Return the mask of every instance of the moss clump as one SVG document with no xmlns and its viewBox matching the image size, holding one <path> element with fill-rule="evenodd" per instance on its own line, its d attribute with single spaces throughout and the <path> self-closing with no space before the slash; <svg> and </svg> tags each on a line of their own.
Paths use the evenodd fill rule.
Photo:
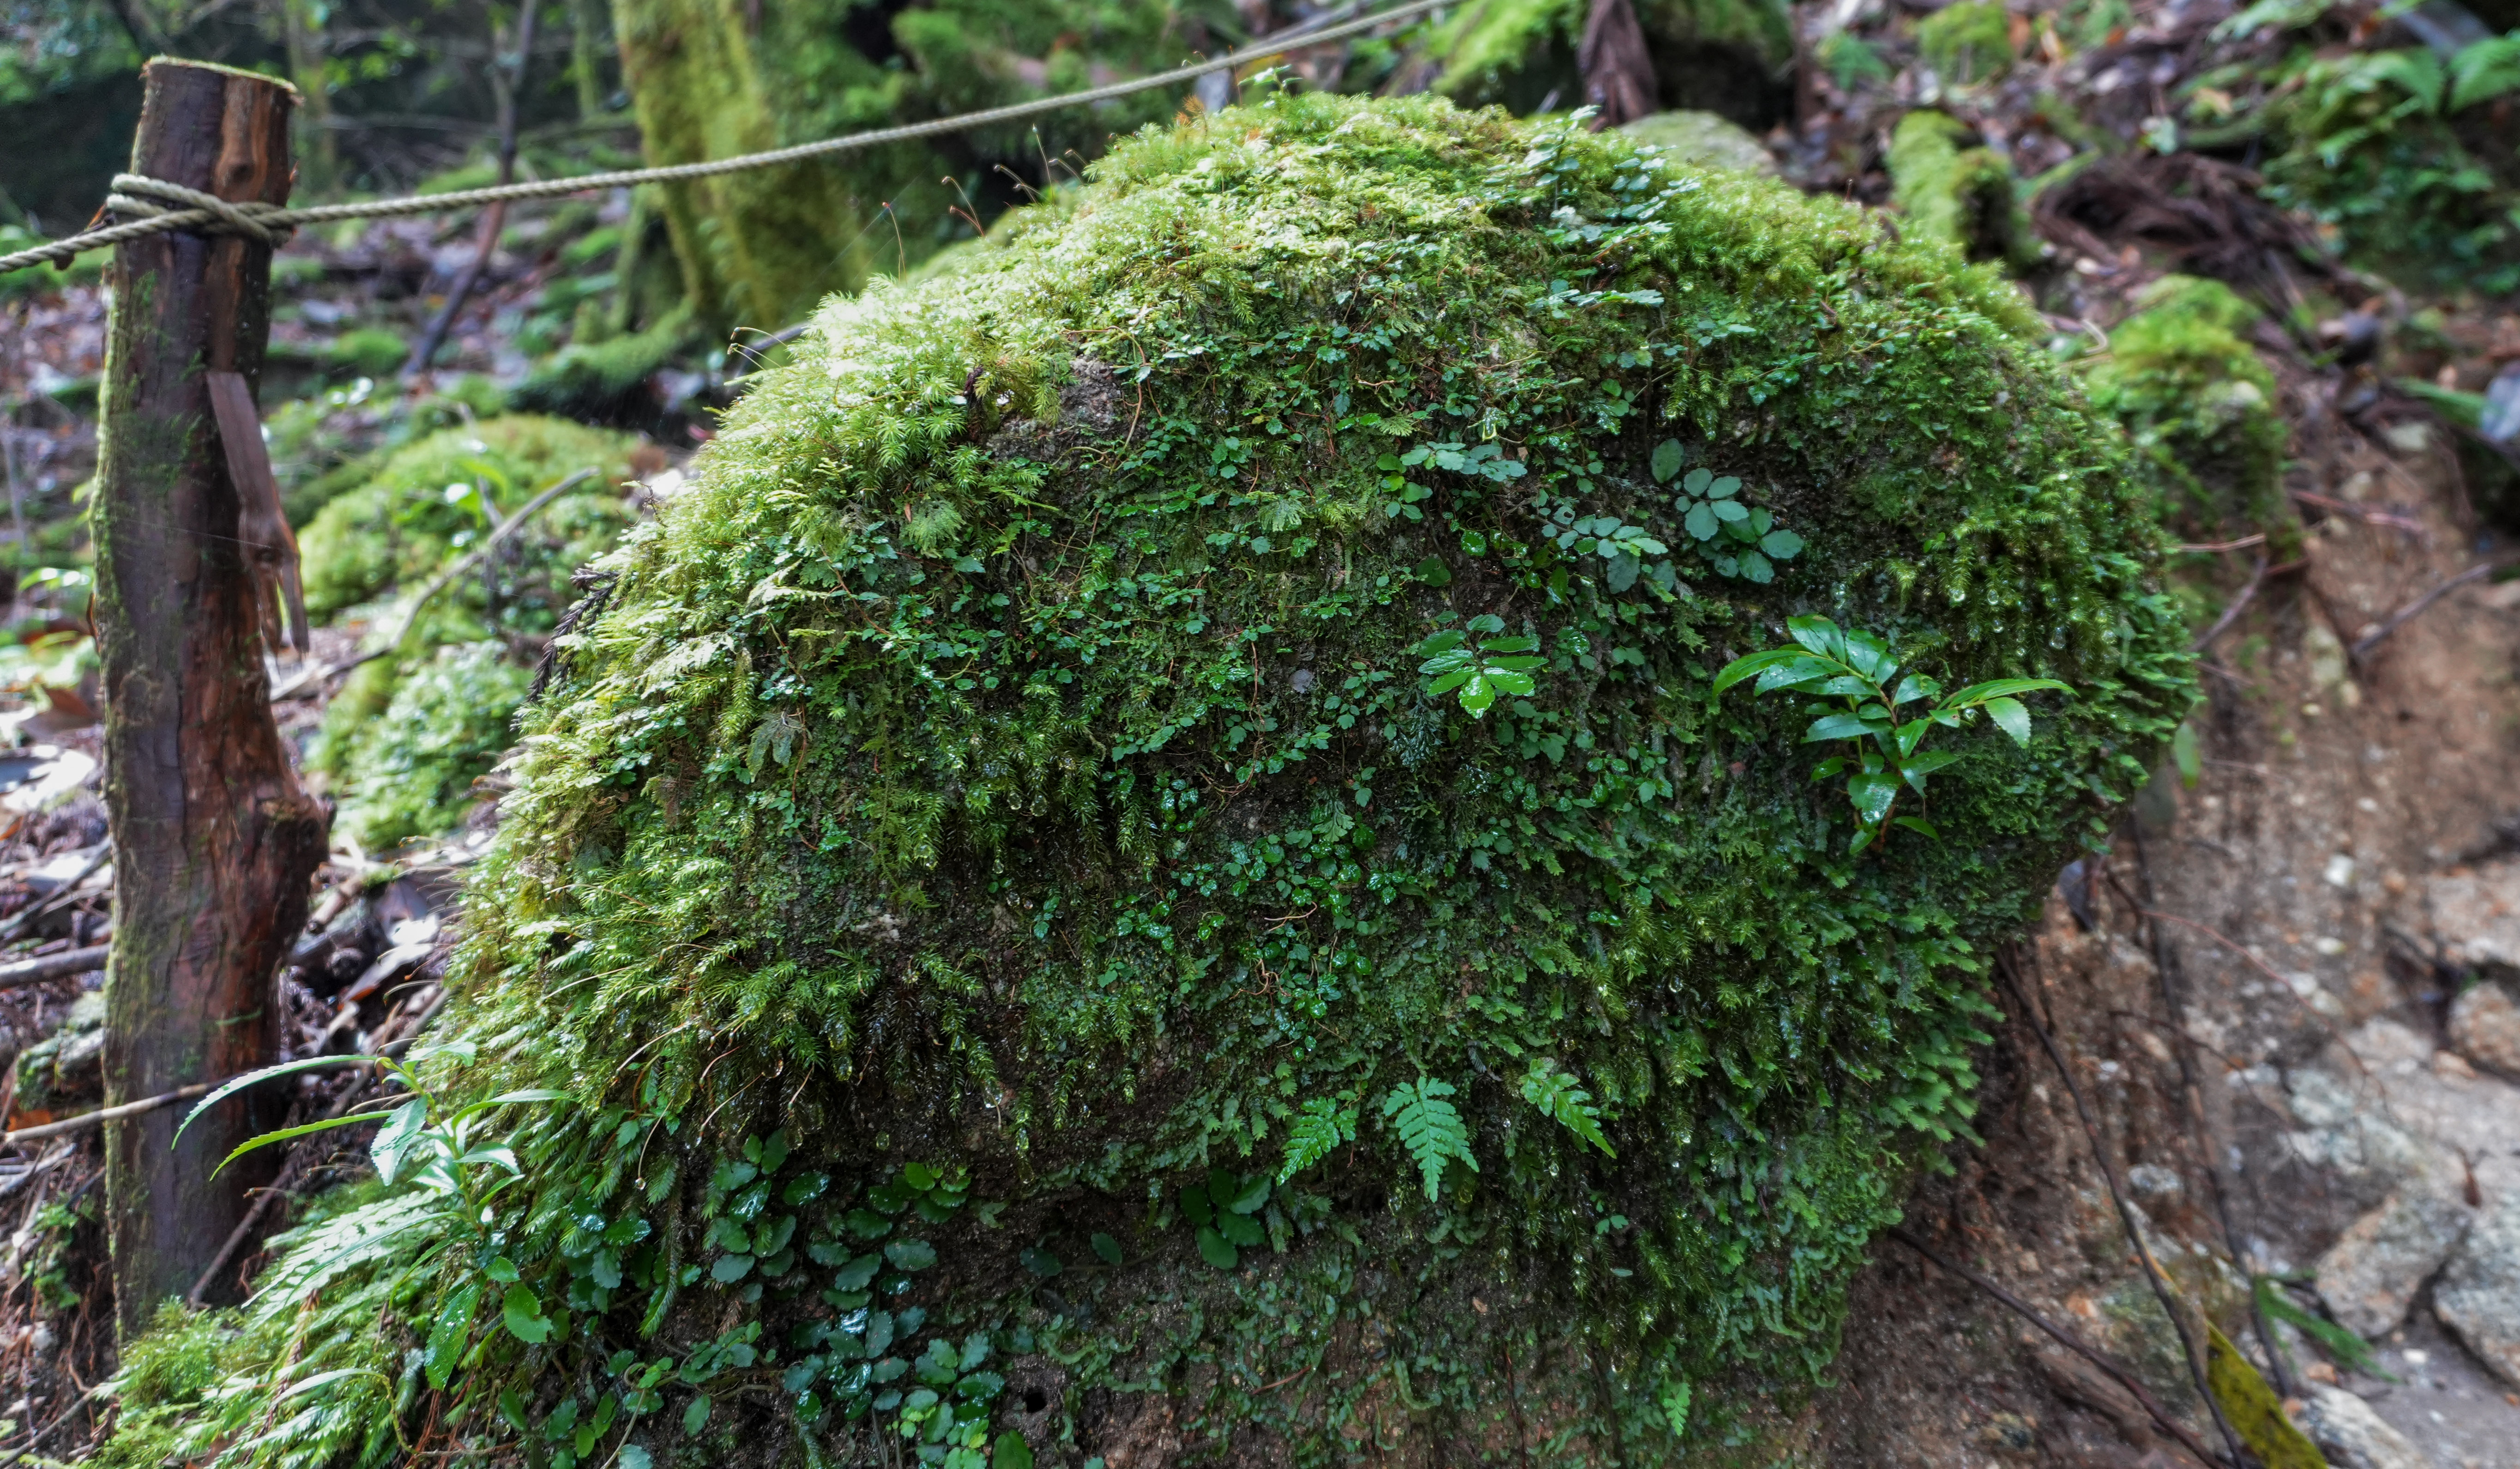
<svg viewBox="0 0 2520 1469">
<path fill-rule="evenodd" d="M 2241 334 L 2258 320 L 2258 311 L 2218 281 L 2170 275 L 2148 286 L 2137 311 L 2110 334 L 2110 354 L 2092 369 L 2087 387 L 2094 406 L 2119 418 L 2133 437 L 2164 520 L 2193 538 L 2219 538 L 2261 529 L 2282 543 L 2297 533 L 2297 524 L 2280 481 L 2288 432 L 2276 408 L 2274 376 Z"/>
<path fill-rule="evenodd" d="M 571 573 L 610 548 L 633 518 L 616 485 L 630 473 L 631 437 L 554 419 L 512 414 L 431 434 L 382 457 L 356 487 L 338 494 L 300 534 L 308 609 L 318 617 L 366 607 L 376 622 L 392 623 L 400 612 L 379 602 L 396 590 L 412 594 L 488 531 L 488 509 L 510 516 L 549 483 L 582 468 L 597 471 L 583 488 L 559 497 L 501 546 L 490 566 L 432 598 L 397 655 L 362 666 L 329 706 L 306 766 L 339 784 L 347 829 L 362 841 L 380 845 L 442 831 L 460 817 L 465 794 L 505 741 L 484 745 L 514 712 L 520 681 L 572 598 Z M 495 676 L 476 666 L 488 653 L 476 651 L 444 666 L 432 665 L 434 649 L 495 641 L 513 666 Z M 406 710 L 397 695 L 406 676 L 432 667 L 434 682 Z"/>
<path fill-rule="evenodd" d="M 549 483 L 581 468 L 597 471 L 584 489 L 563 496 L 539 515 L 535 526 L 518 533 L 526 558 L 558 559 L 564 571 L 606 548 L 629 520 L 614 486 L 628 475 L 632 438 L 555 419 L 515 414 L 434 433 L 395 451 L 367 471 L 359 486 L 337 494 L 300 533 L 303 581 L 310 614 L 321 616 L 339 612 L 433 574 L 449 555 L 465 549 L 488 528 L 485 507 L 511 514 Z M 544 587 L 545 631 L 557 614 Z"/>
<path fill-rule="evenodd" d="M 1949 84 L 1963 85 L 1999 77 L 2009 69 L 2014 59 L 2009 17 L 2000 0 L 1966 0 L 1949 5 L 1916 23 L 1914 32 L 1918 50 L 1939 78 Z"/>
<path fill-rule="evenodd" d="M 556 415 L 587 423 L 636 425 L 653 420 L 660 405 L 650 380 L 697 336 L 691 311 L 677 307 L 636 333 L 571 344 L 537 366 L 511 390 L 507 406 L 516 413 Z"/>
<path fill-rule="evenodd" d="M 1903 115 L 1894 133 L 1887 161 L 1896 199 L 1917 236 L 1956 248 L 1970 261 L 2000 261 L 2019 272 L 2035 266 L 2045 253 L 2018 191 L 2010 161 L 1985 147 L 1963 147 L 1971 132 L 1965 124 L 1943 113 L 1922 109 Z"/>
<path fill-rule="evenodd" d="M 1717 113 L 1740 124 L 1763 129 L 1778 120 L 1790 89 L 1784 80 L 1794 53 L 1789 7 L 1775 0 L 1636 0 L 1635 8 L 1663 99 Z M 1465 9 L 1434 30 L 1424 50 L 1435 69 L 1434 88 L 1463 103 L 1500 103 L 1521 113 L 1580 107 L 1586 96 L 1576 61 L 1590 7 L 1589 0 L 1498 0 Z"/>
<path fill-rule="evenodd" d="M 2182 631 L 2147 578 L 2156 538 L 2112 432 L 2086 414 L 2008 284 L 1891 236 L 1864 210 L 1735 174 L 1678 171 L 1627 140 L 1408 101 L 1284 97 L 1120 145 L 1074 207 L 927 283 L 840 301 L 733 413 L 687 492 L 628 538 L 543 701 L 472 903 L 454 1024 L 479 1054 L 456 1091 L 549 1085 L 575 1097 L 511 1134 L 524 1175 L 487 1220 L 498 1254 L 449 1249 L 391 1328 L 454 1366 L 423 1385 L 394 1347 L 310 1354 L 298 1374 L 372 1361 L 412 1395 L 394 1411 L 475 1442 L 556 1444 L 595 1417 L 658 1463 L 872 1457 L 878 1433 L 979 1463 L 1011 1432 L 1062 1462 L 1160 1441 L 1175 1463 L 1248 1451 L 1328 1465 L 1391 1447 L 1449 1464 L 1519 1444 L 1564 1464 L 1659 1463 L 1812 1382 L 1833 1353 L 1845 1280 L 1896 1205 L 1919 1146 L 1965 1129 L 1986 957 L 2126 794 L 2189 701 Z M 2017 673 L 2065 679 L 2025 751 L 1988 730 L 1956 734 L 1928 811 L 1945 833 L 1850 857 L 1845 799 L 1809 782 L 1794 701 L 1711 694 L 1711 672 L 1807 611 L 1882 633 L 1946 683 Z M 1536 642 L 1535 686 L 1472 714 L 1420 678 L 1430 633 Z M 1666 481 L 1714 498 L 1713 470 L 1804 544 L 1778 566 L 1702 553 Z M 441 1301 L 505 1302 L 447 1334 Z M 382 1420 L 391 1390 L 342 1381 Z"/>
<path fill-rule="evenodd" d="M 453 829 L 472 806 L 473 783 L 488 773 L 512 742 L 510 723 L 526 697 L 532 671 L 518 665 L 502 642 L 486 642 L 437 648 L 435 657 L 401 677 L 380 720 L 346 740 L 346 795 L 339 807 L 339 819 L 366 848 L 376 849 Z"/>
</svg>

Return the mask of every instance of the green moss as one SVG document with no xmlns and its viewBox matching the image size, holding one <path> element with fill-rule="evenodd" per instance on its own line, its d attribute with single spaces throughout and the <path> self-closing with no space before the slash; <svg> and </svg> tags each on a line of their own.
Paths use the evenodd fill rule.
<svg viewBox="0 0 2520 1469">
<path fill-rule="evenodd" d="M 487 528 L 478 495 L 507 516 L 552 482 L 581 468 L 597 471 L 584 487 L 560 497 L 504 544 L 491 573 L 468 577 L 431 599 L 398 655 L 362 666 L 329 705 L 306 766 L 338 783 L 346 827 L 362 841 L 380 846 L 444 830 L 460 817 L 465 793 L 500 748 L 534 648 L 552 633 L 571 599 L 570 573 L 608 550 L 633 519 L 616 486 L 630 472 L 631 437 L 550 418 L 511 415 L 436 432 L 366 464 L 358 485 L 332 498 L 299 536 L 309 613 L 320 618 L 365 607 L 380 625 L 399 619 L 399 608 L 379 603 L 395 591 L 414 593 L 451 560 L 466 554 Z M 472 649 L 450 665 L 432 662 L 436 649 L 490 640 L 517 666 L 495 675 L 476 665 L 490 655 Z M 408 708 L 399 692 L 407 676 L 424 669 L 429 672 Z"/>
<path fill-rule="evenodd" d="M 1999 77 L 2010 69 L 2014 59 L 2008 14 L 2000 0 L 1963 0 L 1947 6 L 1917 22 L 1913 30 L 1921 56 L 1945 83 L 1962 85 Z"/>
<path fill-rule="evenodd" d="M 338 817 L 369 850 L 387 849 L 407 839 L 440 834 L 457 827 L 471 805 L 473 783 L 488 772 L 512 742 L 510 722 L 526 696 L 532 673 L 513 661 L 504 643 L 485 642 L 438 648 L 435 657 L 401 678 L 375 728 L 348 743 L 346 790 Z"/>
<path fill-rule="evenodd" d="M 2297 536 L 2297 523 L 2280 482 L 2287 431 L 2276 407 L 2274 376 L 2241 334 L 2256 322 L 2259 312 L 2219 282 L 2174 275 L 2153 283 L 2139 299 L 2139 309 L 2110 333 L 2110 354 L 2093 367 L 2087 386 L 2094 406 L 2119 418 L 2133 437 L 2166 522 L 2195 538 L 2221 538 L 2264 529 L 2282 544 Z"/>
<path fill-rule="evenodd" d="M 576 1097 L 511 1133 L 525 1174 L 490 1219 L 532 1348 L 483 1312 L 463 1366 L 402 1412 L 497 1443 L 503 1392 L 540 1444 L 619 1406 L 654 1461 L 717 1462 L 764 1443 L 811 1461 L 868 1421 L 984 1448 L 1008 1381 L 1058 1396 L 1079 1456 L 1111 1446 L 1143 1404 L 1192 1463 L 1249 1446 L 1305 1466 L 1403 1450 L 1430 1462 L 1668 1463 L 1684 1406 L 1692 1442 L 1713 1443 L 1810 1386 L 1833 1354 L 1845 1284 L 1923 1149 L 1965 1131 L 1987 958 L 2147 769 L 2190 697 L 2182 631 L 2149 579 L 2157 539 L 2114 431 L 2086 414 L 2013 288 L 1848 206 L 1731 173 L 1682 173 L 1619 136 L 1529 127 L 1441 102 L 1289 98 L 1124 141 L 1057 221 L 997 232 L 949 274 L 836 304 L 728 419 L 687 492 L 628 538 L 543 701 L 472 903 L 452 1026 L 479 1050 L 461 1091 L 550 1084 Z M 1881 632 L 1942 679 L 2060 677 L 2026 750 L 1989 731 L 1958 736 L 1928 811 L 1947 834 L 1850 859 L 1843 800 L 1806 780 L 1793 701 L 1713 697 L 1710 672 L 1806 611 Z M 1699 553 L 1663 481 L 1674 456 L 1726 474 L 1807 544 L 1764 582 Z M 1537 688 L 1473 716 L 1420 687 L 1427 634 L 1487 618 L 1540 645 Z M 450 1258 L 345 1356 L 395 1380 L 447 1292 L 481 1284 L 482 1262 Z"/>
<path fill-rule="evenodd" d="M 658 404 L 649 380 L 698 336 L 692 311 L 678 306 L 636 333 L 574 343 L 534 367 L 510 392 L 506 404 L 517 413 L 556 415 L 590 423 L 637 422 L 653 418 Z"/>
<path fill-rule="evenodd" d="M 1793 48 L 1788 7 L 1766 0 L 1639 0 L 1635 7 L 1666 102 L 1720 113 L 1735 120 L 1764 128 L 1771 120 L 1772 85 L 1791 63 Z M 1589 11 L 1588 0 L 1496 0 L 1463 9 L 1433 31 L 1425 51 L 1440 64 L 1434 88 L 1462 103 L 1498 103 L 1524 113 L 1539 111 L 1554 95 L 1557 110 L 1580 106 L 1585 93 L 1575 61 Z"/>
<path fill-rule="evenodd" d="M 398 334 L 381 327 L 361 327 L 345 333 L 334 342 L 328 354 L 334 366 L 375 379 L 384 378 L 398 369 L 411 349 Z"/>
<path fill-rule="evenodd" d="M 486 527 L 473 490 L 480 487 L 502 515 L 513 512 L 553 482 L 581 468 L 597 471 L 587 485 L 547 508 L 518 539 L 560 557 L 562 572 L 603 548 L 627 521 L 614 485 L 629 475 L 630 437 L 556 419 L 514 414 L 430 434 L 364 468 L 358 487 L 337 494 L 300 532 L 301 573 L 310 613 L 319 617 L 342 611 L 432 574 L 449 554 L 471 544 Z M 545 601 L 547 619 L 558 615 Z"/>
<path fill-rule="evenodd" d="M 1887 161 L 1896 199 L 1917 236 L 1955 248 L 1971 261 L 2001 261 L 2016 270 L 2028 270 L 2042 258 L 2043 250 L 2020 195 L 2009 160 L 1984 147 L 1962 148 L 1971 131 L 1958 119 L 1937 111 L 1919 110 L 1907 113 L 1896 127 Z"/>
<path fill-rule="evenodd" d="M 1671 110 L 1626 122 L 1621 130 L 1641 144 L 1662 148 L 1673 161 L 1687 166 L 1730 168 L 1772 176 L 1778 170 L 1774 156 L 1747 130 L 1712 113 Z"/>
</svg>

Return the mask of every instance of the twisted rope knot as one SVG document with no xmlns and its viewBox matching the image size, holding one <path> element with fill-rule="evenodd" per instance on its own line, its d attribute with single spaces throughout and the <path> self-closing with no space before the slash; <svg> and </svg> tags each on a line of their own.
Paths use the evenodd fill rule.
<svg viewBox="0 0 2520 1469">
<path fill-rule="evenodd" d="M 233 203 L 204 192 L 144 175 L 121 173 L 113 177 L 105 207 L 115 214 L 134 220 L 166 219 L 161 228 L 188 228 L 242 236 L 275 249 L 292 232 L 288 223 L 271 219 L 288 211 L 283 207 L 256 202 Z"/>
</svg>

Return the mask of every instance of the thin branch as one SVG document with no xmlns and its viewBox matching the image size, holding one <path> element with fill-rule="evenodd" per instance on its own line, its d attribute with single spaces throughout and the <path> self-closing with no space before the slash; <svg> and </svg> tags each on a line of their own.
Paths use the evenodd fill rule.
<svg viewBox="0 0 2520 1469">
<path fill-rule="evenodd" d="M 2214 623 L 2191 644 L 2191 652 L 2203 653 L 2228 629 L 2260 593 L 2265 582 L 2272 577 L 2293 574 L 2306 568 L 2308 560 L 2298 560 L 2271 569 L 2263 558 L 2259 558 L 2250 579 Z"/>
<path fill-rule="evenodd" d="M 17 988 L 68 976 L 95 972 L 104 969 L 111 952 L 111 944 L 79 948 L 0 966 L 0 989 Z"/>
<path fill-rule="evenodd" d="M 1909 1247 L 1934 1264 L 1979 1288 L 2066 1348 L 2091 1362 L 2128 1392 L 2154 1421 L 2202 1463 L 2224 1469 L 2226 1464 L 2168 1410 L 2138 1377 L 1986 1275 L 1940 1255 L 1903 1227 L 1893 1226 L 1884 1232 Z"/>
<path fill-rule="evenodd" d="M 271 702 L 278 703 L 296 697 L 334 677 L 396 651 L 416 624 L 421 612 L 434 596 L 470 573 L 511 535 L 560 495 L 594 477 L 596 470 L 586 469 L 573 473 L 541 493 L 497 528 L 479 546 L 460 561 L 442 571 L 411 601 L 389 637 L 378 647 L 337 665 L 322 666 L 304 670 L 271 692 Z"/>
<path fill-rule="evenodd" d="M 2445 580 L 2403 607 L 2371 631 L 2357 640 L 2349 650 L 2354 662 L 2359 666 L 2387 638 L 2401 626 L 2419 616 L 2456 588 L 2486 577 L 2497 569 L 2496 563 L 2479 563 Z"/>
<path fill-rule="evenodd" d="M 148 1098 L 94 1110 L 63 1120 L 0 1133 L 0 1146 L 85 1130 L 109 1122 L 120 1120 L 199 1097 L 212 1089 L 212 1083 L 197 1083 Z"/>
</svg>

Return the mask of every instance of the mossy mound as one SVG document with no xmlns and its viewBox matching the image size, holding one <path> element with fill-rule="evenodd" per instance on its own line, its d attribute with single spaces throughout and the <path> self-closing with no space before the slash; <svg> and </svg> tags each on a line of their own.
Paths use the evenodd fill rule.
<svg viewBox="0 0 2520 1469">
<path fill-rule="evenodd" d="M 403 446 L 364 473 L 362 482 L 332 497 L 299 534 L 303 584 L 310 614 L 321 617 L 362 604 L 405 583 L 415 585 L 435 573 L 450 554 L 467 548 L 489 528 L 486 508 L 510 515 L 551 482 L 583 468 L 596 472 L 583 488 L 563 496 L 539 514 L 535 526 L 518 532 L 522 561 L 558 559 L 565 570 L 606 549 L 629 520 L 616 486 L 630 472 L 631 437 L 557 419 L 518 414 L 440 431 Z"/>
<path fill-rule="evenodd" d="M 1957 118 L 1935 110 L 1917 110 L 1906 114 L 1897 125 L 1886 161 L 1897 202 L 1918 237 L 1955 248 L 1972 261 L 1998 261 L 2016 271 L 2027 271 L 2042 261 L 2044 251 L 2027 210 L 2010 161 L 1986 146 L 1966 146 L 1971 130 Z"/>
<path fill-rule="evenodd" d="M 2011 35 L 2011 17 L 2000 0 L 1962 0 L 1936 11 L 1915 23 L 1914 32 L 1919 52 L 1943 82 L 1962 85 L 1998 77 L 2009 70 L 2015 58 Z"/>
<path fill-rule="evenodd" d="M 512 744 L 511 721 L 525 700 L 533 674 L 499 641 L 442 647 L 399 679 L 382 715 L 344 740 L 344 796 L 337 817 L 370 850 L 387 848 L 411 838 L 442 833 L 458 826 L 473 803 L 473 787 Z"/>
<path fill-rule="evenodd" d="M 395 655 L 360 666 L 327 708 L 323 727 L 307 753 L 307 767 L 338 783 L 345 831 L 373 849 L 442 832 L 462 818 L 473 781 L 493 764 L 533 665 L 573 596 L 571 573 L 610 549 L 634 518 L 618 486 L 630 473 L 634 438 L 556 419 L 509 414 L 430 434 L 387 455 L 320 511 L 300 537 L 308 609 L 319 617 L 366 607 L 376 623 L 390 625 L 401 616 L 390 594 L 412 594 L 489 531 L 489 512 L 512 516 L 551 482 L 582 469 L 595 472 L 582 488 L 561 495 L 502 544 L 489 567 L 433 597 Z M 435 661 L 439 648 L 471 650 L 448 661 Z M 418 673 L 425 684 L 405 694 L 404 681 Z"/>
<path fill-rule="evenodd" d="M 2161 517 L 2183 533 L 2203 540 L 2264 530 L 2280 543 L 2298 538 L 2298 525 L 2282 486 L 2282 462 L 2289 435 L 2275 403 L 2276 384 L 2272 372 L 2242 335 L 2258 320 L 2258 310 L 2218 281 L 2171 275 L 2152 284 L 2139 298 L 2139 309 L 2110 332 L 2109 356 L 2092 368 L 2087 389 L 2095 407 L 2119 417 L 2135 441 L 2147 480 L 2156 487 Z"/>
<path fill-rule="evenodd" d="M 1070 208 L 930 282 L 837 304 L 732 415 L 686 492 L 629 537 L 541 703 L 473 903 L 453 1026 L 478 1059 L 433 1072 L 457 1099 L 522 1084 L 574 1099 L 516 1120 L 520 1181 L 472 1225 L 465 1206 L 323 1296 L 373 1299 L 374 1328 L 292 1354 L 292 1377 L 364 1366 L 290 1402 L 296 1460 L 525 1441 L 566 1464 L 874 1463 L 877 1436 L 907 1436 L 929 1463 L 1424 1461 L 1659 1464 L 1756 1419 L 1762 1396 L 1806 1390 L 1833 1354 L 1844 1285 L 1922 1151 L 1964 1130 L 1987 957 L 2129 792 L 2189 702 L 2182 630 L 2148 579 L 2157 540 L 2112 430 L 2086 414 L 2011 287 L 1850 207 L 1729 172 L 1686 173 L 1626 140 L 1409 101 L 1288 98 L 1124 141 Z M 1919 834 L 1851 857 L 1845 792 L 1811 782 L 1798 700 L 1712 694 L 1710 674 L 1807 612 L 1878 632 L 1940 679 L 2055 676 L 2029 745 L 1957 732 Z M 1544 662 L 1478 714 L 1420 675 L 1433 632 L 1530 636 Z M 1778 532 L 1766 561 L 1695 534 L 1673 490 L 1721 496 L 1674 461 L 1731 477 Z M 260 1419 L 249 1393 L 201 1403 L 191 1443 Z M 264 1375 L 286 1341 L 245 1335 L 231 1370 Z"/>
</svg>

